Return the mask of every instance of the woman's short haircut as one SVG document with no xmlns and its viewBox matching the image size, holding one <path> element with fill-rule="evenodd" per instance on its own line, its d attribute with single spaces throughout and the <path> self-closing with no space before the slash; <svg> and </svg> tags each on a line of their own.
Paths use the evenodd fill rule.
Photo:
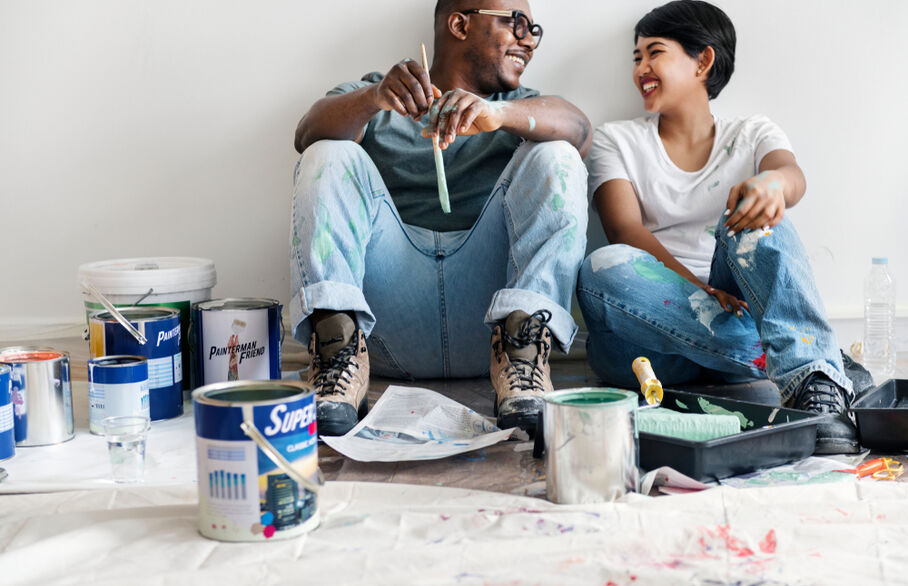
<svg viewBox="0 0 908 586">
<path fill-rule="evenodd" d="M 709 99 L 715 99 L 728 82 L 734 70 L 736 35 L 734 27 L 727 15 L 717 7 L 702 0 L 675 0 L 652 10 L 635 25 L 635 45 L 638 37 L 661 37 L 676 40 L 690 57 L 697 58 L 707 46 L 713 48 L 715 55 L 714 62 L 706 82 Z"/>
</svg>

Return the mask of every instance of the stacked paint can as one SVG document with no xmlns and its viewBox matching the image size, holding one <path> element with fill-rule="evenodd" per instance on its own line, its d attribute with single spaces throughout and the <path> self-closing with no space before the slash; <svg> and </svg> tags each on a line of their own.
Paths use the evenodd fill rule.
<svg viewBox="0 0 908 586">
<path fill-rule="evenodd" d="M 90 283 L 116 307 L 145 306 L 165 307 L 177 310 L 180 316 L 182 364 L 191 369 L 191 361 L 188 331 L 191 305 L 211 298 L 211 292 L 217 280 L 213 261 L 204 258 L 184 257 L 148 257 L 106 260 L 80 265 L 78 272 L 78 281 Z M 86 317 L 105 308 L 87 292 L 83 292 Z M 183 390 L 191 390 L 191 371 L 182 379 Z"/>
<path fill-rule="evenodd" d="M 300 382 L 278 381 L 240 381 L 215 384 L 198 388 L 192 393 L 197 440 L 200 531 L 203 536 L 223 541 L 261 541 L 295 537 L 316 527 L 319 521 L 316 493 L 322 481 L 318 466 L 316 414 L 314 395 L 310 387 Z"/>
<path fill-rule="evenodd" d="M 150 420 L 157 420 L 173 418 L 183 414 L 183 367 L 181 349 L 181 330 L 179 314 L 175 309 L 156 307 L 128 307 L 118 310 L 148 341 L 141 345 L 127 329 L 120 324 L 110 312 L 103 311 L 92 313 L 89 320 L 90 354 L 93 359 L 123 355 L 144 357 L 146 362 Z M 128 382 L 140 382 L 134 379 Z"/>
<path fill-rule="evenodd" d="M 201 302 L 193 305 L 191 334 L 197 379 L 193 386 L 200 386 L 221 382 L 241 380 L 273 380 L 281 378 L 281 348 L 282 338 L 281 305 L 277 300 L 260 298 L 226 298 Z"/>
<path fill-rule="evenodd" d="M 0 350 L 0 365 L 8 366 L 10 397 L 12 408 L 14 439 L 17 447 L 40 446 L 66 442 L 74 437 L 74 429 L 69 361 L 68 353 L 40 347 L 11 347 Z M 4 409 L 0 395 L 0 421 Z"/>
</svg>

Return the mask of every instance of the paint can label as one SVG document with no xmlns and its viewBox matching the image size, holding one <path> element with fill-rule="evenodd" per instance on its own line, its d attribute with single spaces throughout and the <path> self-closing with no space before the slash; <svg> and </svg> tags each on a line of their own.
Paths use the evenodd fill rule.
<svg viewBox="0 0 908 586">
<path fill-rule="evenodd" d="M 203 385 L 227 381 L 280 379 L 280 304 L 271 300 L 241 299 L 210 300 L 197 304 L 193 307 L 194 348 L 197 358 L 197 366 L 201 377 L 199 382 Z"/>
<path fill-rule="evenodd" d="M 124 316 L 147 340 L 146 344 L 140 345 L 130 333 L 106 312 L 93 313 L 90 320 L 90 342 L 91 358 L 97 358 L 113 355 L 137 355 L 147 358 L 148 382 L 151 420 L 169 419 L 183 414 L 182 386 L 183 372 L 180 348 L 181 336 L 179 314 L 174 310 L 163 308 L 132 307 L 119 310 Z"/>
<path fill-rule="evenodd" d="M 103 435 L 103 418 L 114 416 L 143 416 L 150 417 L 150 403 L 147 359 L 139 356 L 111 356 L 88 361 L 90 419 L 89 423 L 90 433 Z"/>
<path fill-rule="evenodd" d="M 197 436 L 200 515 L 200 531 L 205 537 L 225 541 L 261 541 L 294 537 L 310 530 L 318 524 L 317 495 L 300 486 L 273 463 L 241 429 L 244 407 L 216 405 L 198 399 L 201 388 L 193 393 Z M 313 394 L 297 395 L 295 399 L 276 404 L 258 405 L 251 402 L 246 406 L 257 429 L 291 465 L 296 472 L 313 480 L 318 476 L 316 412 Z"/>
</svg>

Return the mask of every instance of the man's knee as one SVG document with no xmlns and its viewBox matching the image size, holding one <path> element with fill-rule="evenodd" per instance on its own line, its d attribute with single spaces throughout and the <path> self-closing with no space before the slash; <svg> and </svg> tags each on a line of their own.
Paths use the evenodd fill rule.
<svg viewBox="0 0 908 586">
<path fill-rule="evenodd" d="M 295 180 L 299 181 L 302 176 L 311 176 L 316 179 L 320 178 L 323 174 L 336 164 L 339 164 L 338 169 L 344 169 L 344 162 L 351 162 L 369 158 L 364 149 L 354 141 L 348 140 L 319 140 L 308 146 L 303 152 L 298 161 L 295 174 Z"/>
</svg>

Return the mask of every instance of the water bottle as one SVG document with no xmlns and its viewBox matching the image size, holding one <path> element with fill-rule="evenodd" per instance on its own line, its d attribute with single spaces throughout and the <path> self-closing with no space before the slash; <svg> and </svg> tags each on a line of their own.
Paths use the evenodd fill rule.
<svg viewBox="0 0 908 586">
<path fill-rule="evenodd" d="M 872 261 L 872 268 L 864 283 L 864 329 L 863 352 L 864 365 L 872 374 L 877 385 L 894 376 L 896 360 L 894 323 L 895 325 L 895 280 L 888 267 L 888 259 L 875 257 Z"/>
</svg>

